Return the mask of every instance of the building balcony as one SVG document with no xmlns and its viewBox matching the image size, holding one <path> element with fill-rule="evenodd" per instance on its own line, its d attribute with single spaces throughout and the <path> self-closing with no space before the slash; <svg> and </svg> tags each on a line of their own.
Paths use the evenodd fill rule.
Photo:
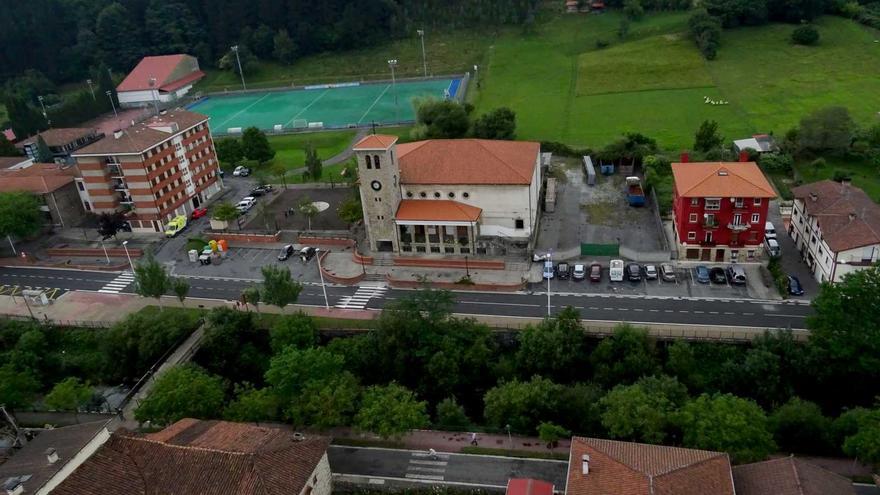
<svg viewBox="0 0 880 495">
<path fill-rule="evenodd" d="M 124 176 L 122 168 L 119 164 L 108 163 L 106 166 L 106 170 L 110 177 L 122 177 Z"/>
<path fill-rule="evenodd" d="M 713 240 L 711 241 L 707 241 L 703 240 L 705 241 L 700 241 L 700 246 L 705 247 L 713 247 L 717 246 L 717 242 Z"/>
<path fill-rule="evenodd" d="M 727 228 L 732 231 L 737 232 L 742 232 L 746 230 L 751 226 L 747 224 L 745 224 L 728 223 Z"/>
<path fill-rule="evenodd" d="M 716 221 L 703 221 L 701 225 L 703 229 L 715 229 L 719 227 L 719 223 Z"/>
</svg>

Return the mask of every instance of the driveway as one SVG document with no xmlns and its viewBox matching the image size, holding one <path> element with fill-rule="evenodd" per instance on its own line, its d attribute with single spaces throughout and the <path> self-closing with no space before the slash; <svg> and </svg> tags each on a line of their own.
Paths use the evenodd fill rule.
<svg viewBox="0 0 880 495">
<path fill-rule="evenodd" d="M 190 262 L 185 255 L 178 256 L 174 263 L 173 274 L 179 276 L 217 279 L 262 280 L 261 267 L 275 264 L 288 267 L 294 280 L 302 282 L 316 282 L 320 279 L 317 269 L 317 263 L 315 258 L 304 264 L 295 254 L 284 261 L 279 261 L 277 257 L 281 249 L 279 244 L 277 247 L 239 247 L 231 246 L 226 256 L 219 264 L 203 265 L 197 262 Z M 300 246 L 294 245 L 298 251 Z"/>
<path fill-rule="evenodd" d="M 782 253 L 780 261 L 783 269 L 788 274 L 797 276 L 801 283 L 805 292 L 805 296 L 790 296 L 794 299 L 810 299 L 819 293 L 819 285 L 809 268 L 801 257 L 794 242 L 789 234 L 780 214 L 778 201 L 772 201 L 769 207 L 768 218 L 773 224 L 777 233 L 777 237 Z"/>
</svg>

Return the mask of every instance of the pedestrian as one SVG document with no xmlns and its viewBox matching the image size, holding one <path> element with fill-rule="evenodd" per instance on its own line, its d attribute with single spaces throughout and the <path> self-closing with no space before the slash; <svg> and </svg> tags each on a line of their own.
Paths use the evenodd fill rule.
<svg viewBox="0 0 880 495">
<path fill-rule="evenodd" d="M 470 444 L 473 446 L 478 446 L 478 442 L 476 433 L 472 431 L 471 435 Z"/>
<path fill-rule="evenodd" d="M 431 459 L 436 460 L 438 459 L 438 456 L 436 451 L 432 448 L 430 448 L 429 451 L 429 455 Z"/>
</svg>

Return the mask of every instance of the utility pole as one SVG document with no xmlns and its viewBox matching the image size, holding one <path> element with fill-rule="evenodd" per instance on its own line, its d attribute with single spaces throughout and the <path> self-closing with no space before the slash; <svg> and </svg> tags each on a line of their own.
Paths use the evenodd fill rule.
<svg viewBox="0 0 880 495">
<path fill-rule="evenodd" d="M 46 109 L 44 103 L 44 97 L 41 95 L 37 97 L 42 109 L 42 113 L 44 117 L 48 122 L 48 118 Z"/>
<path fill-rule="evenodd" d="M 160 113 L 158 105 L 158 88 L 156 87 L 157 83 L 157 79 L 150 75 L 149 82 L 149 86 L 153 89 L 151 89 L 153 100 L 155 110 L 157 117 Z"/>
<path fill-rule="evenodd" d="M 400 122 L 399 112 L 398 95 L 396 87 L 396 82 L 395 69 L 398 64 L 398 59 L 391 59 L 387 61 L 391 70 L 392 78 L 392 86 L 394 94 L 395 102 L 395 118 L 396 122 Z"/>
<path fill-rule="evenodd" d="M 234 53 L 235 53 L 236 57 L 237 64 L 242 83 L 243 89 L 247 90 L 239 55 L 239 46 L 234 44 L 231 48 Z"/>
<path fill-rule="evenodd" d="M 111 105 L 112 106 L 115 117 L 118 118 L 118 113 L 115 106 L 115 103 L 112 96 L 112 91 L 108 89 L 105 93 L 108 97 L 110 99 Z"/>
<path fill-rule="evenodd" d="M 551 316 L 551 310 L 550 295 L 551 297 L 550 288 L 550 282 L 552 274 L 552 256 L 549 252 L 546 256 L 546 263 L 550 263 L 551 276 L 547 276 L 547 313 L 548 317 Z M 546 266 L 543 270 L 546 271 Z"/>
<path fill-rule="evenodd" d="M 427 68 L 426 59 L 425 42 L 424 37 L 425 31 L 422 29 L 418 29 L 417 32 L 421 39 L 421 44 L 423 59 L 423 74 L 426 79 L 427 77 Z"/>
<path fill-rule="evenodd" d="M 87 79 L 86 81 L 94 101 L 96 101 L 96 98 L 94 90 L 92 83 L 92 79 Z"/>
</svg>

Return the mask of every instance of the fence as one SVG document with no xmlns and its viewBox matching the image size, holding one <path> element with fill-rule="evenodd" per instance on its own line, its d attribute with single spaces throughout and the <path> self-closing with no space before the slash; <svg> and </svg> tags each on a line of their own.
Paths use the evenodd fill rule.
<svg viewBox="0 0 880 495">
<path fill-rule="evenodd" d="M 657 230 L 661 239 L 661 245 L 664 250 L 671 253 L 671 251 L 660 212 L 659 205 L 655 188 L 651 187 L 649 194 L 650 205 L 654 214 L 653 215 Z"/>
<path fill-rule="evenodd" d="M 640 262 L 665 262 L 670 261 L 671 255 L 669 251 L 641 251 L 633 249 L 623 245 L 621 245 L 619 250 L 620 256 L 629 260 Z"/>
<path fill-rule="evenodd" d="M 614 257 L 619 256 L 619 252 L 620 248 L 619 244 L 614 243 L 612 244 L 603 244 L 581 243 L 581 256 L 593 256 Z"/>
</svg>

